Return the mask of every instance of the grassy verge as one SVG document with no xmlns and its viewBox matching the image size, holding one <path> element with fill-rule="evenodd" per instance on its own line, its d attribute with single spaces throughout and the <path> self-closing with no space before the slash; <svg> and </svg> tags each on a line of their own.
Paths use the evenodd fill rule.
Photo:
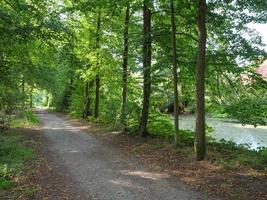
<svg viewBox="0 0 267 200">
<path fill-rule="evenodd" d="M 237 169 L 243 167 L 251 168 L 255 170 L 262 170 L 266 172 L 267 174 L 267 148 L 260 148 L 257 150 L 251 150 L 245 145 L 238 145 L 232 142 L 227 142 L 223 140 L 220 142 L 213 142 L 208 144 L 208 160 L 217 163 L 222 166 L 226 169 Z"/>
<path fill-rule="evenodd" d="M 17 114 L 15 118 L 13 118 L 10 125 L 12 129 L 17 128 L 32 128 L 38 126 L 40 122 L 38 117 L 33 112 L 29 111 L 24 111 L 26 112 L 21 112 Z"/>
<path fill-rule="evenodd" d="M 23 143 L 23 139 L 19 136 L 14 134 L 8 134 L 10 135 L 0 136 L 0 144 L 1 142 L 0 151 L 0 191 L 4 189 L 8 189 L 14 187 L 15 185 L 14 177 L 18 176 L 20 173 L 23 166 L 23 161 L 25 160 L 33 157 L 33 151 L 25 146 Z"/>
<path fill-rule="evenodd" d="M 33 149 L 27 147 L 25 139 L 22 136 L 20 132 L 20 128 L 31 128 L 39 125 L 39 121 L 38 117 L 29 111 L 20 113 L 15 117 L 13 117 L 10 123 L 10 130 L 5 132 L 0 135 L 0 198 L 8 198 L 4 195 L 9 195 L 8 193 L 13 194 L 16 188 L 21 182 L 21 178 L 24 167 L 25 161 L 34 157 Z"/>
</svg>

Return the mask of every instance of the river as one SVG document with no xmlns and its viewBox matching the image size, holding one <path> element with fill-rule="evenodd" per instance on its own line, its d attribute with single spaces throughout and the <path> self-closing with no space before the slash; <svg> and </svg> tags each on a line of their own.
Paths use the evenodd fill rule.
<svg viewBox="0 0 267 200">
<path fill-rule="evenodd" d="M 256 149 L 259 147 L 267 147 L 267 126 L 258 126 L 256 129 L 255 127 L 251 125 L 247 125 L 243 126 L 241 124 L 234 120 L 228 119 L 222 119 L 206 117 L 206 123 L 215 130 L 212 132 L 212 137 L 219 141 L 219 140 L 223 139 L 227 141 L 232 141 L 236 143 L 237 144 L 249 144 L 250 148 L 252 149 Z M 190 115 L 181 115 L 179 120 L 180 126 L 181 129 L 185 129 L 194 130 L 195 128 L 195 117 Z"/>
</svg>

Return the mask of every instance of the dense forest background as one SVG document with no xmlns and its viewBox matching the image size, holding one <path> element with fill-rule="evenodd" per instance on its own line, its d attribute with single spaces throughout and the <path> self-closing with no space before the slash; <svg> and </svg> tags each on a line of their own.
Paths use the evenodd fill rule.
<svg viewBox="0 0 267 200">
<path fill-rule="evenodd" d="M 267 23 L 267 1 L 259 0 L 224 0 L 202 1 L 186 0 L 175 1 L 159 0 L 120 0 L 116 1 L 104 0 L 91 1 L 75 0 L 25 0 L 15 1 L 1 0 L 0 5 L 0 109 L 8 113 L 15 110 L 24 109 L 38 105 L 49 106 L 68 113 L 74 117 L 83 117 L 93 122 L 105 125 L 110 124 L 133 134 L 138 133 L 143 136 L 152 135 L 171 139 L 175 135 L 175 142 L 178 143 L 183 131 L 179 131 L 178 114 L 195 114 L 199 103 L 205 104 L 207 114 L 237 118 L 242 124 L 265 125 L 267 115 L 267 81 L 254 71 L 267 57 L 262 40 L 255 30 L 248 28 L 249 23 Z M 173 124 L 167 111 L 177 113 Z M 200 71 L 196 68 L 205 70 L 205 76 L 199 77 Z M 206 86 L 199 89 L 201 78 Z M 200 94 L 204 99 L 196 104 Z M 201 66 L 201 51 L 204 59 Z M 206 113 L 202 107 L 202 116 Z"/>
</svg>

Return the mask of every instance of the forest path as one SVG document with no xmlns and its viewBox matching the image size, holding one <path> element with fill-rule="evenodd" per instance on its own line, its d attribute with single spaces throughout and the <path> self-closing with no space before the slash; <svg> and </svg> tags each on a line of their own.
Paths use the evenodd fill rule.
<svg viewBox="0 0 267 200">
<path fill-rule="evenodd" d="M 49 142 L 42 148 L 46 148 L 58 158 L 53 162 L 61 162 L 54 165 L 62 165 L 66 170 L 67 176 L 70 176 L 74 181 L 76 186 L 86 193 L 89 199 L 110 200 L 176 200 L 174 199 L 184 200 L 203 199 L 207 200 L 211 198 L 195 190 L 167 174 L 157 172 L 153 172 L 134 158 L 128 156 L 119 150 L 104 144 L 96 137 L 77 126 L 59 116 L 43 111 L 38 113 L 41 120 L 41 129 L 42 133 Z"/>
</svg>

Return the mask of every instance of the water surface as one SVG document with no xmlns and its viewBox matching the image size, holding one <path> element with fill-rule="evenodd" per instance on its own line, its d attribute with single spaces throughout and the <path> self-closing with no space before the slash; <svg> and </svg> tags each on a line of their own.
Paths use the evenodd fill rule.
<svg viewBox="0 0 267 200">
<path fill-rule="evenodd" d="M 214 129 L 214 132 L 212 133 L 212 137 L 219 141 L 219 140 L 224 139 L 227 141 L 232 141 L 238 144 L 249 144 L 251 148 L 252 149 L 256 149 L 259 147 L 267 147 L 267 126 L 259 126 L 256 128 L 252 125 L 248 125 L 242 126 L 241 124 L 234 120 L 228 119 L 222 119 L 206 117 L 206 123 Z M 180 127 L 181 129 L 185 129 L 194 130 L 195 128 L 195 117 L 190 115 L 191 116 L 180 116 L 180 121 L 179 119 Z"/>
</svg>

